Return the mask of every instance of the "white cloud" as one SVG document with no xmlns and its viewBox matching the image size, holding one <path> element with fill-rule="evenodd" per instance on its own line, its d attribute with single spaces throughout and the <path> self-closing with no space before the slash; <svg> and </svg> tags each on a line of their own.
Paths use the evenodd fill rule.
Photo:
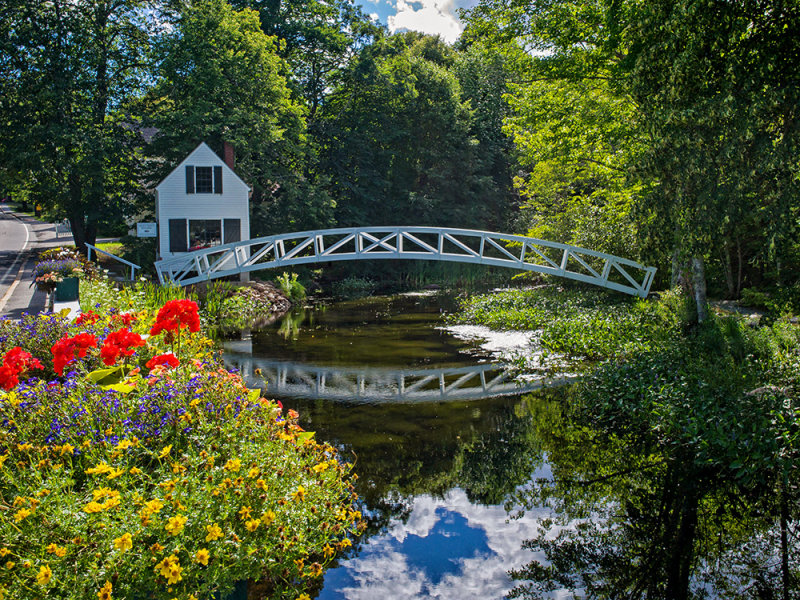
<svg viewBox="0 0 800 600">
<path fill-rule="evenodd" d="M 454 43 L 464 29 L 456 16 L 455 11 L 455 0 L 422 0 L 416 1 L 398 0 L 396 8 L 396 14 L 388 17 L 388 27 L 392 33 L 403 30 L 410 30 L 419 31 L 427 34 L 440 35 L 447 43 Z"/>
<path fill-rule="evenodd" d="M 453 489 L 442 499 L 424 495 L 417 497 L 407 521 L 393 520 L 385 534 L 372 537 L 357 555 L 345 561 L 338 568 L 346 572 L 338 589 L 324 588 L 321 599 L 372 600 L 379 598 L 390 598 L 394 600 L 418 600 L 422 598 L 441 600 L 462 600 L 466 598 L 501 598 L 515 585 L 506 572 L 510 569 L 522 566 L 534 558 L 544 562 L 544 556 L 523 548 L 522 541 L 535 537 L 542 519 L 551 515 L 547 509 L 533 509 L 520 518 L 511 520 L 502 506 L 484 506 L 472 504 L 461 489 Z M 480 530 L 489 552 L 469 555 L 469 551 L 452 559 L 453 567 L 434 581 L 418 563 L 413 567 L 402 548 L 402 542 L 411 536 L 427 539 L 442 517 L 441 510 L 464 517 L 469 528 Z M 564 597 L 564 592 L 554 592 L 552 598 Z M 435 546 L 429 550 L 435 552 Z"/>
</svg>

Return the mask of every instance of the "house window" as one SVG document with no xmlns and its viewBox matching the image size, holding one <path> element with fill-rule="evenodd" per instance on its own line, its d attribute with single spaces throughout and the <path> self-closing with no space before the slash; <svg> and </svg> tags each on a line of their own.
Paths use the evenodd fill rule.
<svg viewBox="0 0 800 600">
<path fill-rule="evenodd" d="M 222 244 L 222 229 L 220 220 L 189 220 L 189 249 L 190 251 Z"/>
<path fill-rule="evenodd" d="M 212 193 L 213 187 L 213 172 L 211 167 L 195 167 L 195 193 Z"/>
<path fill-rule="evenodd" d="M 186 194 L 212 194 L 222 194 L 222 166 L 190 166 L 186 165 Z"/>
</svg>

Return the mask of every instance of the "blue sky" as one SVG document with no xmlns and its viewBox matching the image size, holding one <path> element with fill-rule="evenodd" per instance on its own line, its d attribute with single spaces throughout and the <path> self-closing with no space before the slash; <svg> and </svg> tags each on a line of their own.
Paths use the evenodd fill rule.
<svg viewBox="0 0 800 600">
<path fill-rule="evenodd" d="M 430 34 L 439 34 L 447 43 L 453 43 L 464 29 L 456 14 L 459 8 L 469 8 L 476 4 L 478 0 L 357 0 L 363 8 L 364 12 L 378 19 L 381 23 L 386 24 L 391 32 L 407 30 L 415 30 Z"/>
</svg>

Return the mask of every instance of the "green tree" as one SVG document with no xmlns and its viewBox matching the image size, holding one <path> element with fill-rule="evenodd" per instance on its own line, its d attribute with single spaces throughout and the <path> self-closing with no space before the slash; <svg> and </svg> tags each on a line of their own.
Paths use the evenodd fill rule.
<svg viewBox="0 0 800 600">
<path fill-rule="evenodd" d="M 314 158 L 309 150 L 306 132 L 305 108 L 293 98 L 286 79 L 287 65 L 278 55 L 276 39 L 263 33 L 257 12 L 249 9 L 236 10 L 223 0 L 205 0 L 185 7 L 176 20 L 174 32 L 165 38 L 161 51 L 160 78 L 146 105 L 159 132 L 149 151 L 156 158 L 153 179 L 160 178 L 200 142 L 205 141 L 220 154 L 225 141 L 235 149 L 237 174 L 254 187 L 252 235 L 266 234 L 269 227 L 296 226 L 298 221 L 310 226 L 329 222 L 332 207 L 330 200 L 308 174 L 308 162 Z M 274 207 L 272 213 L 285 215 L 284 220 L 264 217 L 264 204 Z"/>
<path fill-rule="evenodd" d="M 159 32 L 145 7 L 158 12 L 158 5 L 138 0 L 96 1 L 34 1 L 8 0 L 0 9 L 3 44 L 0 71 L 3 93 L 0 102 L 0 136 L 4 141 L 1 148 L 5 183 L 17 190 L 27 192 L 53 216 L 69 218 L 77 245 L 82 249 L 95 242 L 98 226 L 104 221 L 119 221 L 131 192 L 135 188 L 138 164 L 136 149 L 140 140 L 130 116 L 123 109 L 127 101 L 140 92 L 148 80 L 148 51 L 151 37 Z"/>
<path fill-rule="evenodd" d="M 263 32 L 278 39 L 278 53 L 290 66 L 289 77 L 299 96 L 303 98 L 308 109 L 309 120 L 313 121 L 322 102 L 337 78 L 359 47 L 369 43 L 381 31 L 352 0 L 336 0 L 332 2 L 309 0 L 298 2 L 291 0 L 232 0 L 231 4 L 238 8 L 250 8 L 258 12 Z"/>
<path fill-rule="evenodd" d="M 630 186 L 645 185 L 634 206 L 641 241 L 664 261 L 671 253 L 675 267 L 690 264 L 699 320 L 705 319 L 705 261 L 712 256 L 729 257 L 736 247 L 740 265 L 748 261 L 776 262 L 796 255 L 793 244 L 797 222 L 798 65 L 784 57 L 797 55 L 799 40 L 792 32 L 797 30 L 800 10 L 796 4 L 774 1 L 722 2 L 718 0 L 659 1 L 642 3 L 620 0 L 593 2 L 566 0 L 517 3 L 501 0 L 484 0 L 469 16 L 468 37 L 488 36 L 501 48 L 525 48 L 531 59 L 517 63 L 534 88 L 539 81 L 558 82 L 568 90 L 605 88 L 606 101 L 591 106 L 584 95 L 580 101 L 594 116 L 583 115 L 572 128 L 567 114 L 551 121 L 565 126 L 558 134 L 578 146 L 597 123 L 608 122 L 609 101 L 631 103 L 619 116 L 629 124 L 629 137 L 619 139 Z M 518 116 L 535 109 L 542 96 L 519 94 Z M 727 286 L 735 293 L 741 286 L 741 277 L 734 283 L 732 260 L 726 260 Z M 558 148 L 557 138 L 545 140 L 547 149 Z"/>
<path fill-rule="evenodd" d="M 342 226 L 404 224 L 484 227 L 494 219 L 488 198 L 497 192 L 483 164 L 477 141 L 470 134 L 472 111 L 462 96 L 458 81 L 449 68 L 453 61 L 453 52 L 441 42 L 416 34 L 390 36 L 363 49 L 343 76 L 341 84 L 326 101 L 324 121 L 320 122 L 322 167 L 330 178 L 332 194 L 337 202 L 337 222 Z"/>
</svg>

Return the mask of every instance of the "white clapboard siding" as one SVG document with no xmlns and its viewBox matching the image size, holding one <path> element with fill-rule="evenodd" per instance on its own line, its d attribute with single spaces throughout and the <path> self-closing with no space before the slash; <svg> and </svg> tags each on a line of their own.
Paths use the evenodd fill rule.
<svg viewBox="0 0 800 600">
<path fill-rule="evenodd" d="M 239 219 L 241 223 L 241 240 L 250 240 L 249 213 L 249 188 L 206 143 L 202 143 L 183 160 L 156 188 L 156 216 L 158 224 L 159 254 L 162 259 L 176 255 L 169 252 L 169 219 L 218 219 Z M 222 166 L 222 194 L 208 193 L 186 193 L 186 179 L 185 170 L 186 165 L 206 167 Z"/>
</svg>

